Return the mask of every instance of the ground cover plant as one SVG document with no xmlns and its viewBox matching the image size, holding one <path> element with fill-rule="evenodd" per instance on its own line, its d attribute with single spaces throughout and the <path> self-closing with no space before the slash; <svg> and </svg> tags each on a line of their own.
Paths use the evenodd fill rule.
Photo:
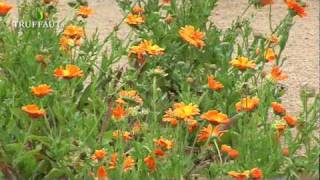
<svg viewBox="0 0 320 180">
<path fill-rule="evenodd" d="M 0 153 L 0 178 L 5 179 L 190 179 L 197 176 L 209 179 L 266 179 L 280 177 L 287 179 L 298 179 L 302 176 L 315 177 L 319 176 L 318 168 L 319 146 L 318 128 L 319 112 L 319 94 L 306 86 L 301 92 L 301 114 L 294 116 L 281 100 L 287 89 L 280 83 L 289 78 L 282 67 L 285 61 L 291 61 L 282 56 L 294 21 L 302 21 L 307 14 L 305 1 L 286 0 L 282 3 L 288 7 L 288 14 L 277 24 L 271 22 L 273 0 L 248 0 L 248 5 L 228 30 L 221 30 L 209 19 L 219 0 L 116 0 L 123 12 L 123 19 L 107 37 L 101 37 L 98 31 L 90 36 L 86 31 L 86 18 L 94 12 L 89 3 L 82 0 L 70 1 L 69 5 L 76 11 L 71 21 L 58 22 L 57 17 L 57 0 L 26 0 L 15 6 L 5 2 L 0 2 Z M 254 17 L 245 16 L 248 9 L 269 8 L 269 34 L 254 34 L 251 24 Z M 28 27 L 27 23 L 23 25 L 12 24 L 9 20 L 11 8 L 17 8 L 19 12 L 19 22 L 36 22 L 42 26 Z M 124 24 L 129 26 L 130 31 L 126 37 L 119 37 L 119 28 Z M 52 21 L 55 27 L 48 27 Z"/>
</svg>

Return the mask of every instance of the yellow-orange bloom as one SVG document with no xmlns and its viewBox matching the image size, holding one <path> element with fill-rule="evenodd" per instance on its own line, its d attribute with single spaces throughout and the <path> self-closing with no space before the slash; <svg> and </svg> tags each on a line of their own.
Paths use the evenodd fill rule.
<svg viewBox="0 0 320 180">
<path fill-rule="evenodd" d="M 287 124 L 291 127 L 295 127 L 297 124 L 298 120 L 294 117 L 288 114 L 282 118 L 287 122 Z"/>
<path fill-rule="evenodd" d="M 235 67 L 241 70 L 252 69 L 254 69 L 256 66 L 255 62 L 251 60 L 250 61 L 247 57 L 239 56 L 241 57 L 237 57 L 237 58 L 230 61 L 230 64 Z"/>
<path fill-rule="evenodd" d="M 211 90 L 214 90 L 219 91 L 223 89 L 224 87 L 222 83 L 216 80 L 215 80 L 214 76 L 210 75 L 208 77 L 208 85 Z"/>
<path fill-rule="evenodd" d="M 143 100 L 142 99 L 139 95 L 137 91 L 133 90 L 121 90 L 119 93 L 120 98 L 131 99 L 137 103 L 141 105 L 143 104 Z M 123 104 L 127 103 L 122 99 L 123 100 L 118 100 L 121 101 L 122 101 Z"/>
<path fill-rule="evenodd" d="M 127 131 L 123 131 L 125 132 L 118 130 L 117 130 L 113 132 L 113 136 L 116 140 L 117 138 L 118 140 L 119 136 L 122 136 L 125 141 L 125 142 L 129 142 L 128 141 L 133 139 L 133 137 L 131 133 Z"/>
<path fill-rule="evenodd" d="M 66 65 L 65 69 L 61 68 L 59 68 L 55 69 L 54 75 L 59 78 L 70 79 L 78 77 L 82 77 L 84 75 L 83 72 L 78 66 L 74 65 Z"/>
<path fill-rule="evenodd" d="M 305 11 L 304 7 L 303 7 L 297 2 L 295 1 L 297 0 L 288 0 L 286 1 L 287 3 L 288 8 L 292 10 L 298 15 L 301 17 L 303 17 L 307 15 Z"/>
<path fill-rule="evenodd" d="M 177 126 L 178 122 L 177 118 L 175 118 L 173 113 L 172 109 L 168 109 L 170 110 L 167 110 L 165 115 L 163 116 L 162 121 L 164 122 L 168 122 L 173 126 Z"/>
<path fill-rule="evenodd" d="M 250 177 L 254 180 L 262 180 L 263 177 L 263 173 L 261 169 L 257 168 L 254 168 L 250 170 Z"/>
<path fill-rule="evenodd" d="M 144 16 L 139 15 L 135 14 L 129 14 L 126 19 L 125 22 L 130 25 L 135 26 L 139 25 L 144 23 L 145 22 L 144 18 L 145 20 Z"/>
<path fill-rule="evenodd" d="M 193 119 L 193 116 L 198 115 L 200 114 L 200 110 L 199 110 L 197 105 L 194 105 L 191 103 L 187 105 L 186 104 L 182 102 L 183 103 L 175 103 L 174 106 L 173 115 L 178 118 L 183 119 Z"/>
<path fill-rule="evenodd" d="M 238 112 L 241 111 L 245 111 L 250 112 L 252 111 L 259 105 L 260 101 L 258 98 L 254 97 L 255 98 L 245 97 L 247 98 L 243 98 L 239 101 L 241 102 L 236 103 L 236 105 L 235 105 Z"/>
<path fill-rule="evenodd" d="M 273 49 L 269 48 L 267 49 L 266 50 L 264 56 L 265 59 L 269 62 L 273 62 L 277 57 L 278 56 L 274 53 Z"/>
<path fill-rule="evenodd" d="M 140 60 L 141 63 L 145 61 L 145 55 L 163 55 L 164 53 L 164 49 L 155 44 L 150 40 L 143 40 L 141 43 L 136 46 L 132 46 L 130 49 L 128 56 L 131 57 L 132 54 L 134 54 L 136 55 L 138 60 Z"/>
<path fill-rule="evenodd" d="M 68 25 L 65 29 L 63 33 L 63 35 L 72 39 L 79 39 L 83 37 L 84 37 L 84 33 L 85 35 L 83 27 L 74 25 Z"/>
<path fill-rule="evenodd" d="M 109 164 L 109 169 L 115 169 L 117 165 L 118 158 L 118 154 L 117 153 L 113 153 L 111 156 L 111 158 Z"/>
<path fill-rule="evenodd" d="M 131 157 L 133 156 L 128 156 L 126 157 L 125 157 L 123 165 L 123 171 L 126 172 L 127 172 L 133 169 L 135 165 L 135 160 Z"/>
<path fill-rule="evenodd" d="M 280 115 L 284 115 L 286 112 L 286 110 L 282 104 L 276 102 L 272 102 L 272 106 L 274 113 Z"/>
<path fill-rule="evenodd" d="M 191 133 L 196 129 L 200 126 L 199 125 L 198 121 L 197 121 L 193 119 L 189 119 L 191 120 L 187 120 L 187 124 L 189 133 Z"/>
<path fill-rule="evenodd" d="M 196 28 L 190 25 L 186 25 L 186 26 L 181 28 L 179 31 L 180 37 L 187 42 L 192 45 L 198 48 L 201 48 L 205 46 L 205 42 L 202 40 L 205 38 L 205 34 L 203 32 L 199 32 L 201 31 L 194 29 Z"/>
<path fill-rule="evenodd" d="M 161 137 L 159 139 L 155 139 L 153 140 L 155 145 L 160 147 L 166 150 L 168 150 L 172 149 L 172 148 L 174 144 L 175 143 L 171 140 L 165 139 Z"/>
<path fill-rule="evenodd" d="M 135 14 L 143 14 L 145 11 L 143 7 L 138 6 L 134 6 L 132 10 L 132 13 Z"/>
<path fill-rule="evenodd" d="M 77 15 L 83 17 L 81 18 L 86 18 L 90 15 L 94 13 L 93 12 L 91 8 L 87 6 L 80 6 L 79 10 L 78 11 Z"/>
<path fill-rule="evenodd" d="M 239 152 L 237 150 L 233 149 L 232 149 L 228 152 L 228 156 L 232 159 L 234 159 L 238 158 L 239 154 Z"/>
<path fill-rule="evenodd" d="M 41 97 L 51 94 L 53 91 L 49 85 L 45 84 L 41 84 L 39 85 L 31 88 L 32 92 L 32 94 L 38 97 Z"/>
<path fill-rule="evenodd" d="M 230 171 L 229 173 L 228 171 L 228 175 L 237 180 L 244 180 L 248 178 L 249 178 L 250 173 L 249 171 L 239 172 L 234 171 Z"/>
<path fill-rule="evenodd" d="M 95 150 L 95 152 L 93 156 L 92 157 L 93 160 L 102 160 L 106 155 L 106 153 L 104 149 L 99 149 L 101 150 Z"/>
<path fill-rule="evenodd" d="M 231 151 L 232 149 L 232 147 L 224 144 L 220 146 L 222 147 L 220 149 L 222 153 L 227 153 Z"/>
<path fill-rule="evenodd" d="M 0 16 L 4 16 L 8 14 L 8 13 L 12 8 L 13 6 L 5 2 L 0 2 Z"/>
<path fill-rule="evenodd" d="M 97 176 L 98 180 L 106 180 L 107 178 L 107 173 L 104 167 L 105 166 L 100 166 L 97 171 Z"/>
<path fill-rule="evenodd" d="M 288 79 L 288 76 L 282 72 L 283 71 L 279 68 L 281 67 L 276 66 L 275 65 L 272 69 L 269 77 L 274 81 L 276 82 L 279 81 Z"/>
<path fill-rule="evenodd" d="M 228 124 L 230 121 L 227 115 L 226 115 L 215 110 L 211 110 L 207 112 L 202 115 L 201 114 L 201 119 L 207 120 L 207 121 L 216 125 L 219 124 Z"/>
<path fill-rule="evenodd" d="M 127 112 L 125 110 L 123 106 L 119 105 L 117 105 L 116 108 L 113 109 L 112 112 L 113 117 L 118 120 L 121 119 L 126 116 Z"/>
<path fill-rule="evenodd" d="M 274 128 L 276 129 L 278 134 L 277 133 L 278 136 L 282 135 L 286 128 L 287 128 L 287 124 L 280 122 L 278 122 L 274 124 Z"/>
<path fill-rule="evenodd" d="M 213 137 L 217 137 L 217 138 L 222 136 L 223 135 L 225 131 L 221 131 L 221 126 L 219 125 L 213 128 L 211 124 L 210 123 L 207 127 L 203 127 L 200 131 L 197 137 L 198 142 L 206 142 L 209 138 Z"/>
<path fill-rule="evenodd" d="M 21 109 L 29 115 L 29 117 L 34 118 L 39 118 L 45 116 L 46 113 L 45 110 L 39 107 L 35 104 L 31 104 L 29 105 L 23 106 Z"/>
<path fill-rule="evenodd" d="M 154 171 L 156 168 L 156 163 L 155 159 L 151 156 L 150 155 L 148 156 L 145 158 L 144 157 L 144 162 L 150 171 Z"/>
</svg>

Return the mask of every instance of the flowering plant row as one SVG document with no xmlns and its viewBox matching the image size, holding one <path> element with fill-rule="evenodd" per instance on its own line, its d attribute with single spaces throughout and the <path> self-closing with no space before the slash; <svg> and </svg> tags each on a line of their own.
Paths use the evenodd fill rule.
<svg viewBox="0 0 320 180">
<path fill-rule="evenodd" d="M 281 83 L 289 78 L 282 67 L 286 59 L 282 57 L 293 23 L 307 15 L 304 2 L 296 0 L 284 0 L 283 5 L 288 7 L 288 13 L 275 28 L 270 21 L 270 35 L 254 35 L 249 19 L 244 16 L 249 8 L 270 8 L 270 16 L 273 0 L 249 0 L 247 10 L 226 30 L 219 29 L 209 18 L 218 0 L 135 0 L 116 0 L 126 16 L 104 40 L 97 32 L 90 36 L 86 32 L 86 21 L 94 12 L 89 3 L 81 0 L 68 3 L 75 11 L 74 17 L 63 25 L 63 30 L 52 28 L 42 29 L 11 27 L 8 18 L 13 5 L 0 1 L 0 97 L 2 104 L 0 108 L 0 124 L 1 130 L 0 145 L 0 176 L 8 179 L 189 179 L 196 175 L 210 179 L 252 179 L 256 180 L 281 176 L 296 180 L 302 175 L 318 176 L 319 139 L 316 134 L 319 116 L 319 95 L 306 87 L 301 93 L 302 106 L 301 115 L 294 115 L 280 100 L 286 90 Z M 19 21 L 57 21 L 57 1 L 53 0 L 24 1 L 18 6 L 19 12 Z M 119 37 L 118 30 L 124 25 L 131 29 L 126 38 Z"/>
</svg>

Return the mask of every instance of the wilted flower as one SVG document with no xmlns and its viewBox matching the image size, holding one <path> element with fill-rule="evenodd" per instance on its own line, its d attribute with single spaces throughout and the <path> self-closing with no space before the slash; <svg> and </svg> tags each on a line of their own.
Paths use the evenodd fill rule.
<svg viewBox="0 0 320 180">
<path fill-rule="evenodd" d="M 30 117 L 36 119 L 34 118 L 39 118 L 45 116 L 46 113 L 45 110 L 39 107 L 35 104 L 29 104 L 31 105 L 26 105 L 21 108 L 24 112 L 28 113 L 28 114 Z"/>
<path fill-rule="evenodd" d="M 202 40 L 205 38 L 205 34 L 204 33 L 197 30 L 192 26 L 190 25 L 186 25 L 188 26 L 182 27 L 179 31 L 180 37 L 187 42 L 192 45 L 198 48 L 201 48 L 205 46 L 205 42 Z"/>
</svg>

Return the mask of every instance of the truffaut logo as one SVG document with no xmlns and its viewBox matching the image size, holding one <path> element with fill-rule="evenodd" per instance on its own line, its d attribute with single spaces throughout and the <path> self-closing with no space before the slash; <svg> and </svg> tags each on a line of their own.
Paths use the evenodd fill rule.
<svg viewBox="0 0 320 180">
<path fill-rule="evenodd" d="M 51 21 L 16 21 L 12 22 L 12 25 L 17 28 L 58 28 L 59 24 L 57 22 Z"/>
</svg>

